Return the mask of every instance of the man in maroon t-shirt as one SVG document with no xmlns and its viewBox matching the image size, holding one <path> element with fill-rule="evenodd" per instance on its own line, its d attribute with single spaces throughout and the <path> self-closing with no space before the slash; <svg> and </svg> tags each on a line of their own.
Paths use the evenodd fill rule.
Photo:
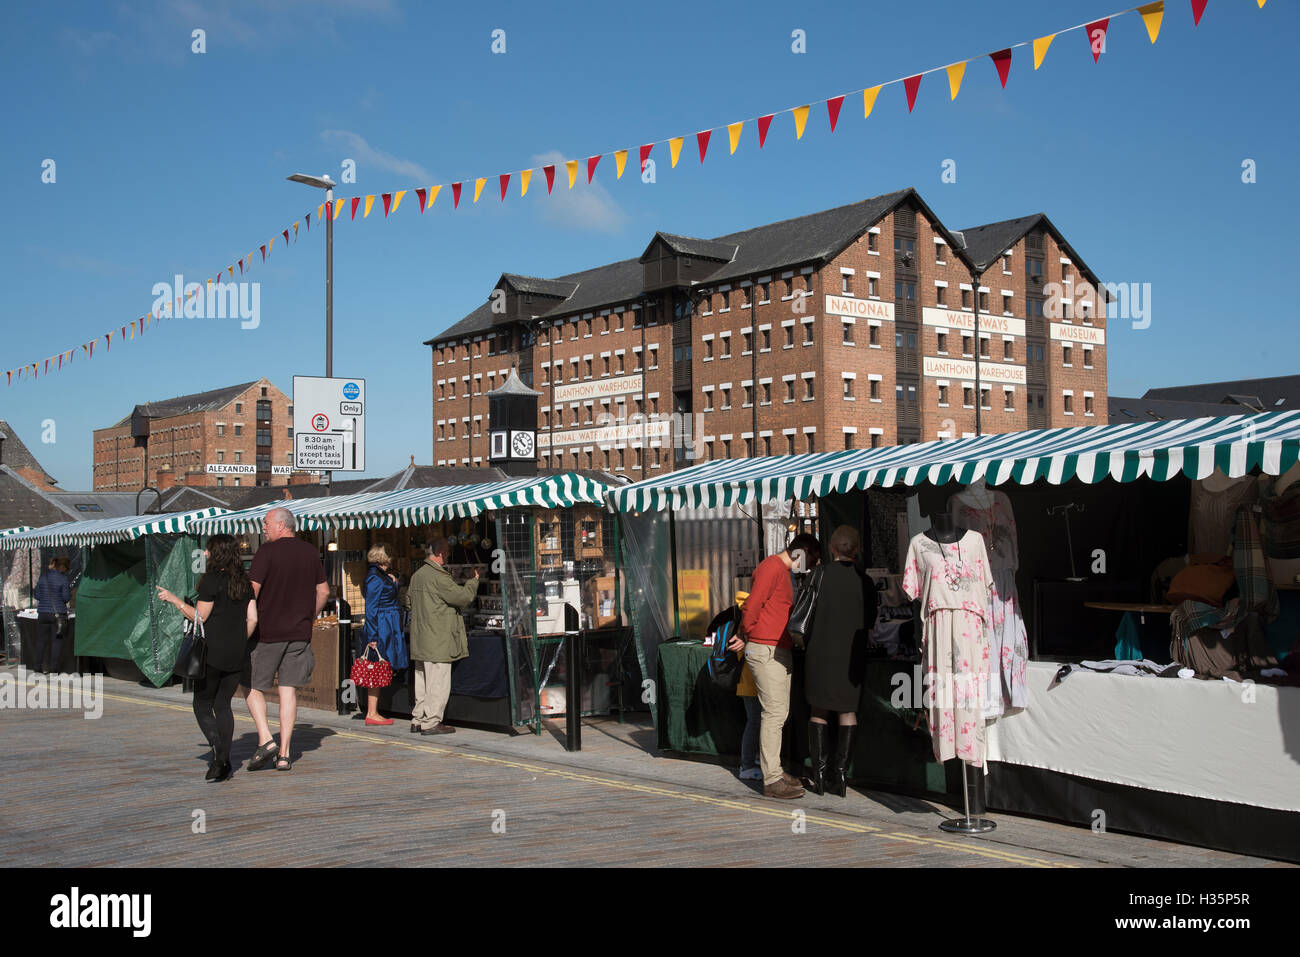
<svg viewBox="0 0 1300 957">
<path fill-rule="evenodd" d="M 258 606 L 258 639 L 251 652 L 250 681 L 247 704 L 258 731 L 259 746 L 247 767 L 257 771 L 274 758 L 277 770 L 291 770 L 290 740 L 296 715 L 296 689 L 309 683 L 315 662 L 310 645 L 314 622 L 326 602 L 329 589 L 320 555 L 313 545 L 294 536 L 295 518 L 288 509 L 280 507 L 269 510 L 263 521 L 264 544 L 256 552 L 249 572 Z M 278 744 L 272 737 L 267 717 L 265 692 L 274 687 L 277 673 L 279 677 L 280 715 L 280 740 Z"/>
</svg>

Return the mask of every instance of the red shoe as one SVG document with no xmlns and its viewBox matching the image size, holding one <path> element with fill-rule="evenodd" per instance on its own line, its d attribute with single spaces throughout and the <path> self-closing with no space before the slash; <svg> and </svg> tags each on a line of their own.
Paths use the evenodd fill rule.
<svg viewBox="0 0 1300 957">
<path fill-rule="evenodd" d="M 393 719 L 385 718 L 372 718 L 368 717 L 364 720 L 366 725 L 375 725 L 382 726 L 391 725 L 394 723 Z"/>
</svg>

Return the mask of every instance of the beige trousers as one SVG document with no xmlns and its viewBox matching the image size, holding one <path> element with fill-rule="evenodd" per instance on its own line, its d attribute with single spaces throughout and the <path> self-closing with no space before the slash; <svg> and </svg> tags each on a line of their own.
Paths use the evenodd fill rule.
<svg viewBox="0 0 1300 957">
<path fill-rule="evenodd" d="M 793 651 L 751 641 L 746 646 L 744 659 L 755 681 L 761 712 L 759 749 L 761 769 L 765 786 L 776 783 L 782 777 L 781 750 L 783 728 L 789 713 Z"/>
<path fill-rule="evenodd" d="M 411 721 L 413 725 L 423 729 L 431 728 L 443 722 L 445 710 L 450 693 L 452 664 L 419 661 L 412 660 L 411 664 L 414 671 L 415 699 Z"/>
</svg>

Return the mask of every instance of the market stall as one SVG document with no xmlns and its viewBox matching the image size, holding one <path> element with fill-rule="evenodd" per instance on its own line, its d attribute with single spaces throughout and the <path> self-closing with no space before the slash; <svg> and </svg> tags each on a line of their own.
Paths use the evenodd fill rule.
<svg viewBox="0 0 1300 957">
<path fill-rule="evenodd" d="M 1109 826 L 1251 853 L 1300 858 L 1300 811 L 1293 779 L 1300 728 L 1300 688 L 1142 676 L 1114 673 L 1055 678 L 1063 663 L 1098 658 L 1129 658 L 1170 638 L 1132 633 L 1127 624 L 1165 627 L 1169 604 L 1152 600 L 1153 569 L 1186 549 L 1198 523 L 1195 499 L 1258 476 L 1261 488 L 1279 488 L 1300 461 L 1300 412 L 1022 432 L 906 446 L 711 463 L 614 490 L 609 501 L 628 523 L 668 525 L 683 508 L 754 508 L 763 502 L 818 502 L 824 531 L 844 521 L 862 530 L 865 563 L 888 579 L 901 572 L 908 547 L 939 516 L 960 514 L 950 492 L 996 501 L 1019 520 L 1018 543 L 999 589 L 1017 597 L 1014 614 L 1027 633 L 1035 660 L 1022 665 L 1018 700 L 987 728 L 988 803 L 991 808 L 1028 812 L 1091 825 L 1095 808 L 1105 808 Z M 960 761 L 936 762 L 922 704 L 912 692 L 923 683 L 921 661 L 906 641 L 867 660 L 859 712 L 863 727 L 853 759 L 854 778 L 861 784 L 932 794 L 959 794 Z M 657 654 L 660 742 L 677 750 L 734 753 L 744 711 L 699 678 L 700 647 L 677 649 L 669 642 Z M 1223 725 L 1237 735 L 1231 774 L 1206 773 L 1204 736 L 1187 733 L 1190 708 L 1239 707 L 1244 692 L 1255 710 Z M 1274 610 L 1261 618 L 1268 649 L 1258 657 L 1286 660 L 1300 634 L 1285 562 L 1275 562 Z M 672 618 L 684 572 L 668 552 L 661 586 L 642 591 L 640 601 L 659 610 L 634 619 Z M 793 692 L 788 755 L 802 756 L 801 693 Z M 1252 577 L 1238 569 L 1240 604 L 1223 607 L 1245 609 Z M 1105 686 L 1127 702 L 1117 714 L 1114 696 L 1085 694 Z M 629 548 L 654 536 L 626 534 Z M 1144 777 L 1142 767 L 1163 767 L 1165 774 Z M 1081 694 L 1079 710 L 1064 705 Z"/>
<path fill-rule="evenodd" d="M 200 524 L 201 534 L 220 532 L 255 537 L 268 509 L 282 506 L 294 513 L 300 533 L 323 535 L 327 572 L 350 612 L 352 642 L 340 635 L 337 621 L 318 622 L 317 635 L 324 643 L 316 658 L 327 656 L 338 665 L 313 683 L 312 693 L 327 707 L 336 700 L 353 655 L 360 650 L 365 613 L 364 588 L 369 547 L 382 541 L 393 558 L 392 570 L 403 584 L 424 559 L 423 544 L 434 536 L 446 537 L 454 548 L 447 568 L 460 581 L 478 570 L 482 579 L 474 606 L 465 613 L 471 655 L 454 666 L 447 718 L 506 729 L 528 725 L 539 732 L 542 716 L 565 713 L 564 682 L 567 666 L 561 650 L 565 631 L 579 631 L 586 680 L 579 709 L 584 713 L 608 713 L 622 688 L 623 661 L 632 650 L 617 597 L 618 570 L 613 518 L 603 509 L 605 484 L 571 472 L 475 485 L 447 486 L 275 502 L 258 508 L 228 513 Z M 381 709 L 409 715 L 414 693 L 409 669 L 381 696 Z"/>
</svg>

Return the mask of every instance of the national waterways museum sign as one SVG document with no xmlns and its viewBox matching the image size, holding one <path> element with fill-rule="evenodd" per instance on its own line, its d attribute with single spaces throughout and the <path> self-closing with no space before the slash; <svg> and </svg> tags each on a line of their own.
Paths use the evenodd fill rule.
<svg viewBox="0 0 1300 957">
<path fill-rule="evenodd" d="M 832 315 L 891 321 L 895 320 L 893 303 L 879 300 L 825 295 L 825 313 Z"/>
</svg>

